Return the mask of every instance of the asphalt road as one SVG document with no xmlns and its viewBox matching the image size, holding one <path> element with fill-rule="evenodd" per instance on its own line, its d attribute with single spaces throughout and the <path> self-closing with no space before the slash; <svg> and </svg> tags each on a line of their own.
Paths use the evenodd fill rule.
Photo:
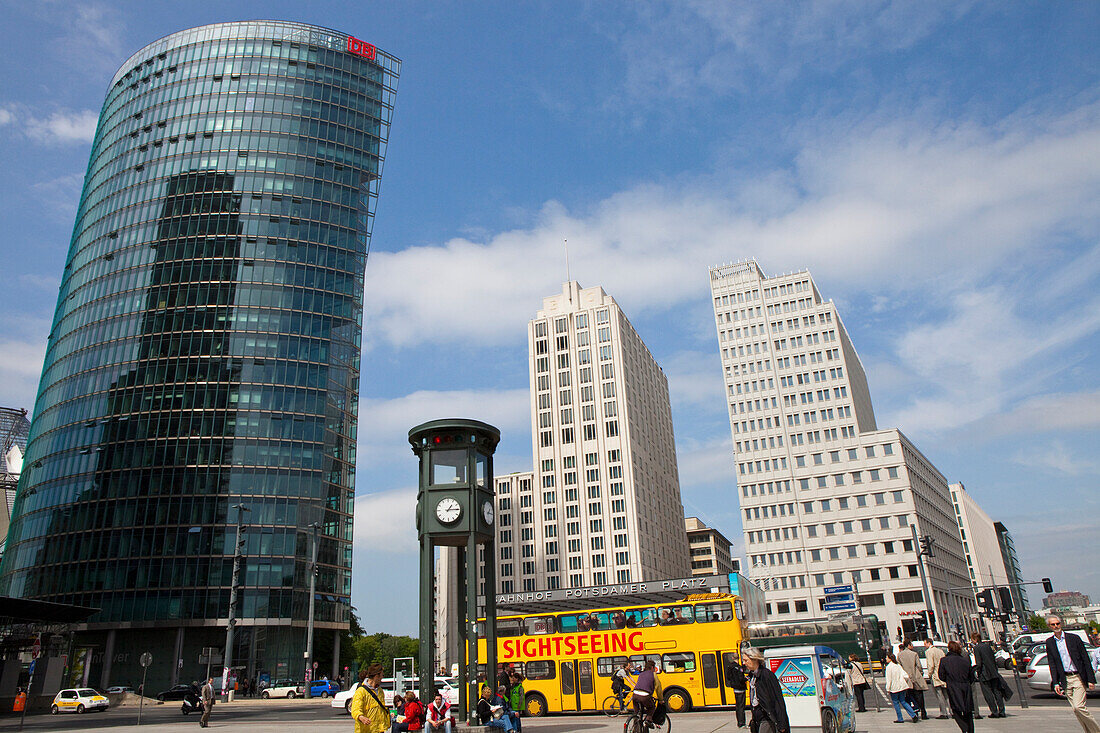
<svg viewBox="0 0 1100 733">
<path fill-rule="evenodd" d="M 351 731 L 351 722 L 346 714 L 330 707 L 330 700 L 246 700 L 216 705 L 211 720 L 211 728 L 251 730 L 269 730 L 273 727 L 312 730 Z M 27 715 L 24 731 L 71 731 L 137 727 L 138 707 L 128 705 L 114 708 L 102 713 L 62 714 L 35 713 Z M 142 713 L 142 725 L 158 731 L 168 728 L 183 730 L 185 726 L 198 726 L 197 714 L 185 716 L 180 712 L 180 702 L 146 705 Z M 553 716 L 545 719 L 525 719 L 525 727 L 536 728 L 542 733 L 556 733 L 598 728 L 604 724 L 601 716 Z M 1029 706 L 1038 714 L 1045 709 L 1051 714 L 1061 713 L 1050 708 L 1063 708 L 1069 714 L 1065 699 L 1053 694 L 1032 690 L 1024 684 Z M 677 715 L 677 728 L 682 730 L 688 721 L 702 724 L 707 719 L 724 720 L 728 712 L 713 711 Z M 9 713 L 0 717 L 0 731 L 16 730 L 19 718 Z M 1007 708 L 1011 716 L 1021 713 L 1018 696 L 1014 696 Z M 926 707 L 934 716 L 938 711 L 934 697 L 927 697 Z M 1100 713 L 1100 706 L 1095 702 L 1100 696 L 1100 690 L 1090 698 L 1090 707 Z M 891 710 L 888 701 L 879 701 L 884 715 Z M 1003 673 L 1006 682 L 1015 690 L 1012 674 Z M 980 709 L 984 716 L 987 708 L 979 695 Z M 868 696 L 869 709 L 874 711 L 874 699 Z M 616 729 L 621 731 L 621 721 Z"/>
</svg>

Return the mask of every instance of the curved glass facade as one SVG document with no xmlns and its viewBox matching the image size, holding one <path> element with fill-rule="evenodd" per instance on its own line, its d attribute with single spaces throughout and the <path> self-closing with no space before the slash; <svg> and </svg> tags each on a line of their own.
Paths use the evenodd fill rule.
<svg viewBox="0 0 1100 733">
<path fill-rule="evenodd" d="M 236 653 L 250 676 L 301 677 L 313 523 L 319 523 L 316 628 L 347 628 L 350 603 L 355 450 L 364 269 L 400 63 L 396 58 L 336 31 L 291 22 L 242 22 L 205 26 L 167 36 L 132 55 L 112 80 L 94 141 L 49 342 L 7 547 L 0 570 L 0 594 L 100 607 L 87 629 L 154 628 L 167 657 L 193 665 L 195 648 L 223 646 L 237 517 L 234 503 L 247 506 Z M 103 655 L 126 667 L 114 648 L 124 643 L 112 631 Z"/>
</svg>

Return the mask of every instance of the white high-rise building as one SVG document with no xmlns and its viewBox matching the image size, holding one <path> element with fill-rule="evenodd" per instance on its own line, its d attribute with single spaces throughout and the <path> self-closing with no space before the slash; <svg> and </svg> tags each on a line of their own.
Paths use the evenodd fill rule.
<svg viewBox="0 0 1100 733">
<path fill-rule="evenodd" d="M 534 479 L 525 489 L 522 481 L 498 480 L 498 586 L 502 593 L 690 576 L 690 565 L 678 477 L 667 378 L 615 300 L 598 287 L 581 288 L 577 282 L 567 282 L 561 294 L 547 297 L 528 328 Z"/>
<path fill-rule="evenodd" d="M 927 606 L 913 533 L 934 538 L 934 556 L 926 559 L 929 606 L 945 633 L 944 621 L 973 629 L 971 615 L 976 609 L 947 481 L 898 429 L 877 429 L 865 373 L 833 302 L 824 300 L 807 271 L 766 278 L 754 260 L 710 269 L 710 279 L 737 470 L 738 488 L 749 573 L 765 586 L 768 617 L 772 620 L 824 618 L 824 587 L 856 581 L 864 613 L 877 615 L 893 636 L 898 628 L 912 632 Z"/>
<path fill-rule="evenodd" d="M 497 592 L 503 594 L 685 577 L 692 573 L 679 484 L 667 377 L 614 299 L 600 287 L 581 288 L 576 281 L 565 283 L 561 294 L 547 297 L 528 328 L 534 471 L 496 476 L 497 506 Z M 452 661 L 459 652 L 454 641 L 457 615 L 438 613 L 442 659 Z M 442 547 L 438 580 L 442 595 L 458 572 L 455 552 Z"/>
<path fill-rule="evenodd" d="M 975 587 L 998 585 L 1007 587 L 1009 580 L 1002 557 L 998 534 L 992 519 L 966 490 L 960 481 L 949 486 L 961 537 L 970 579 Z"/>
</svg>

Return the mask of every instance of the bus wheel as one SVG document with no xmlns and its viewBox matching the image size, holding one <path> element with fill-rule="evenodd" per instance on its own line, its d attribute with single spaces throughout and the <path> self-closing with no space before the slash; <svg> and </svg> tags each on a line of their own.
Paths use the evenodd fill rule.
<svg viewBox="0 0 1100 733">
<path fill-rule="evenodd" d="M 526 703 L 525 707 L 527 714 L 533 717 L 538 717 L 545 716 L 547 712 L 547 704 L 546 700 L 541 694 L 535 693 L 531 693 L 526 696 Z"/>
<path fill-rule="evenodd" d="M 664 691 L 664 701 L 669 712 L 677 713 L 690 711 L 692 707 L 690 695 L 684 689 L 677 687 L 673 687 Z"/>
<path fill-rule="evenodd" d="M 838 733 L 838 724 L 836 716 L 833 710 L 829 708 L 822 709 L 822 733 Z"/>
</svg>

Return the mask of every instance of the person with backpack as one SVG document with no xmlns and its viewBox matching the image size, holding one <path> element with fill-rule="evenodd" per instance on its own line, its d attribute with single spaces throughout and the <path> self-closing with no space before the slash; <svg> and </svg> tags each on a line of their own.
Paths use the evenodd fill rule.
<svg viewBox="0 0 1100 733">
<path fill-rule="evenodd" d="M 734 690 L 735 712 L 738 728 L 744 728 L 746 724 L 746 702 L 747 678 L 743 666 L 733 657 L 726 668 L 726 678 L 728 685 Z"/>
</svg>

